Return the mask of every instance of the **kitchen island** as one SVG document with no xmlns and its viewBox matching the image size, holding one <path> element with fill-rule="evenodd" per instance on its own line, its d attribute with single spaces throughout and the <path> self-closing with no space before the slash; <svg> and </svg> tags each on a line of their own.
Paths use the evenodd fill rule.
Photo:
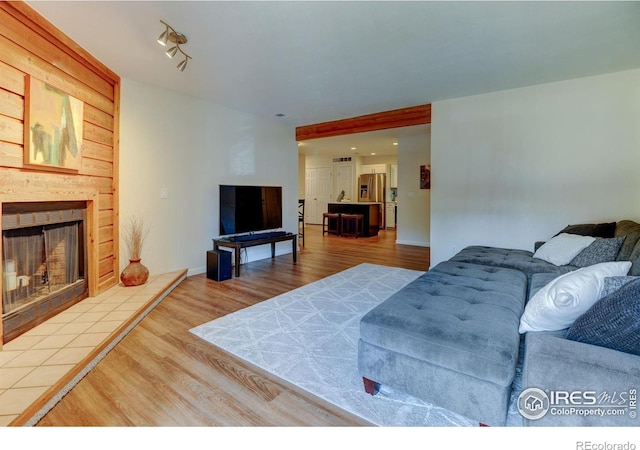
<svg viewBox="0 0 640 450">
<path fill-rule="evenodd" d="M 377 236 L 378 234 L 383 203 L 371 202 L 332 202 L 328 204 L 328 212 L 331 213 L 358 214 L 363 214 L 363 236 L 366 237 Z"/>
</svg>

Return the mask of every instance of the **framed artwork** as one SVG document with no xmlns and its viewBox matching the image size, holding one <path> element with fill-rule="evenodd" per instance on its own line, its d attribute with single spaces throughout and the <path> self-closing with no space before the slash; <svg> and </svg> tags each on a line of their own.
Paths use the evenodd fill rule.
<svg viewBox="0 0 640 450">
<path fill-rule="evenodd" d="M 26 166 L 37 167 L 41 169 L 71 172 L 76 172 L 80 169 L 83 132 L 83 102 L 41 81 L 27 75 L 25 81 L 24 162 Z"/>
<path fill-rule="evenodd" d="M 430 189 L 430 165 L 421 165 L 420 168 L 420 189 Z"/>
</svg>

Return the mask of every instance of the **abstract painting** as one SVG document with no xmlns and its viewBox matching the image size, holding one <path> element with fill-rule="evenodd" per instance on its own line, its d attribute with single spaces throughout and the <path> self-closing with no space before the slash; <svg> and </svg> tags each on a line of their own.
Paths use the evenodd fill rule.
<svg viewBox="0 0 640 450">
<path fill-rule="evenodd" d="M 25 90 L 25 130 L 24 149 L 25 165 L 51 170 L 70 171 L 76 172 L 80 169 L 83 126 L 83 102 L 58 89 L 32 77 L 27 76 Z"/>
</svg>

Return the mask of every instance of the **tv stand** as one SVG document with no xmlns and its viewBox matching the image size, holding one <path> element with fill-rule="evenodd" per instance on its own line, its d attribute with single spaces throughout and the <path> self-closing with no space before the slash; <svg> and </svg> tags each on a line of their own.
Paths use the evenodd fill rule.
<svg viewBox="0 0 640 450">
<path fill-rule="evenodd" d="M 275 258 L 275 244 L 278 242 L 292 240 L 292 248 L 293 262 L 297 263 L 297 234 L 291 233 L 279 234 L 264 233 L 264 234 L 245 235 L 252 239 L 242 240 L 232 240 L 228 238 L 213 239 L 213 251 L 217 250 L 221 247 L 230 248 L 234 249 L 235 259 L 235 276 L 240 277 L 240 257 L 241 249 L 260 245 L 271 244 L 271 257 Z"/>
<path fill-rule="evenodd" d="M 238 242 L 256 240 L 266 238 L 278 237 L 285 236 L 289 233 L 282 231 L 276 231 L 272 232 L 255 233 L 240 235 L 232 236 L 228 238 L 224 238 L 232 242 Z"/>
</svg>

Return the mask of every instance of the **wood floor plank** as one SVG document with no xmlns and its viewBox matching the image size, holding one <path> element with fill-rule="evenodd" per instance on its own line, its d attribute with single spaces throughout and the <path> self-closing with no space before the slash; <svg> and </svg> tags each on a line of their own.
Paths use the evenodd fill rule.
<svg viewBox="0 0 640 450">
<path fill-rule="evenodd" d="M 305 246 L 299 251 L 297 264 L 292 264 L 290 254 L 244 264 L 241 269 L 241 276 L 220 283 L 207 279 L 204 274 L 188 277 L 150 313 L 82 380 L 39 422 L 38 426 L 362 426 L 368 423 L 282 380 L 203 341 L 189 332 L 191 328 L 365 262 L 425 271 L 429 268 L 429 248 L 395 244 L 396 231 L 384 230 L 376 237 L 356 239 L 322 235 L 321 226 L 306 226 Z"/>
</svg>

